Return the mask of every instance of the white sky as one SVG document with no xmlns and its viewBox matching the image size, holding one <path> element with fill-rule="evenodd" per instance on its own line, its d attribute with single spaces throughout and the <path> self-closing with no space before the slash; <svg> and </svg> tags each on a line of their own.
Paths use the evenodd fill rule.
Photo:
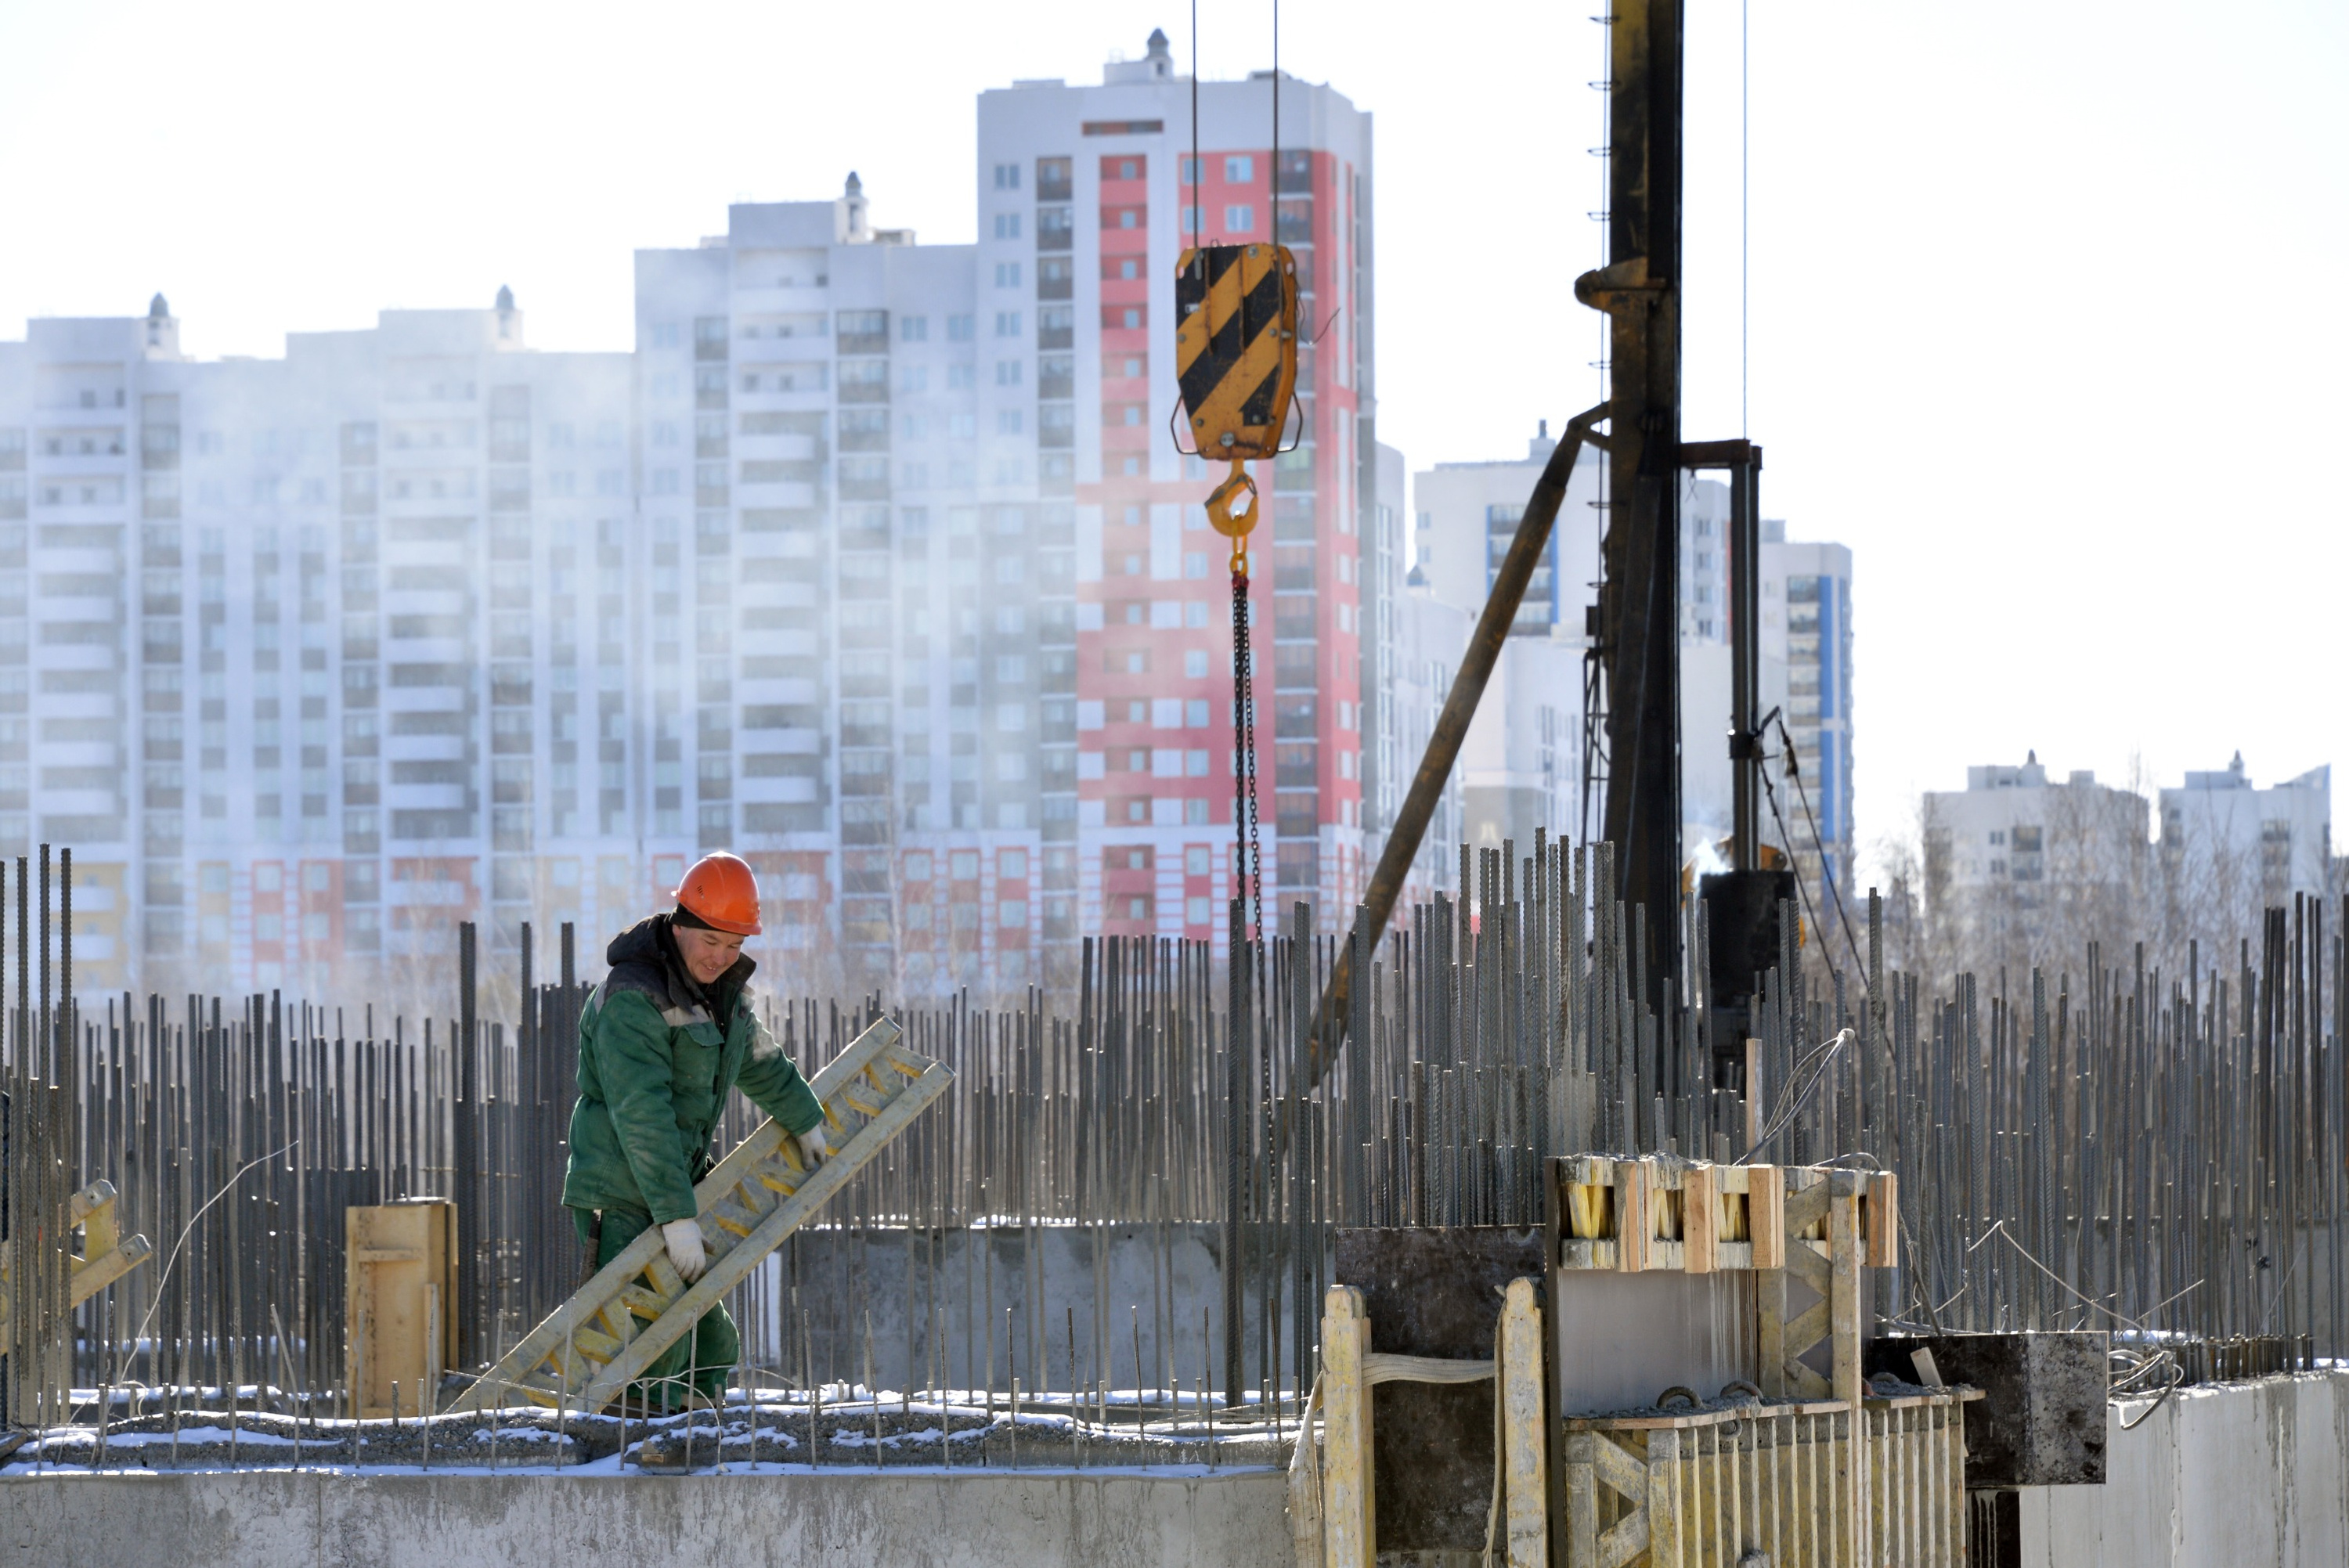
<svg viewBox="0 0 2349 1568">
<path fill-rule="evenodd" d="M 2349 8 L 2281 0 L 2039 5 L 1776 0 L 1751 5 L 1750 433 L 1765 444 L 1764 512 L 1856 550 L 1857 768 L 1862 845 L 1907 827 L 1920 789 L 1961 787 L 1967 763 L 2022 759 L 2168 782 L 2240 751 L 2261 783 L 2349 757 L 2335 678 L 2348 550 L 2325 457 L 2345 421 Z M 633 247 L 684 244 L 722 228 L 728 201 L 826 198 L 856 168 L 881 222 L 947 242 L 972 237 L 975 93 L 1023 76 L 1089 80 L 1161 25 L 1187 67 L 1189 12 L 1171 0 L 1031 0 L 1024 5 L 590 4 L 0 3 L 0 335 L 34 315 L 136 315 L 163 289 L 194 355 L 279 354 L 285 331 L 367 325 L 378 308 L 482 304 L 510 283 L 542 348 L 626 347 Z M 1411 463 L 1516 455 L 1537 417 L 1557 422 L 1596 398 L 1597 325 L 1569 287 L 1598 253 L 1600 36 L 1590 5 L 1288 0 L 1281 63 L 1377 114 L 1381 433 Z M 1689 0 L 1688 422 L 1692 439 L 1740 429 L 1739 4 Z M 1212 78 L 1268 63 L 1269 5 L 1202 0 L 1199 59 Z"/>
</svg>

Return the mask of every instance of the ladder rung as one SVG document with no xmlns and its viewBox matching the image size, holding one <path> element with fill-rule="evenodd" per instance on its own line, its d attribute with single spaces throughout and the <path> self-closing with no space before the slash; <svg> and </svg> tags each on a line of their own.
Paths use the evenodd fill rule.
<svg viewBox="0 0 2349 1568">
<path fill-rule="evenodd" d="M 685 1283 L 668 1261 L 665 1253 L 656 1253 L 641 1272 L 651 1283 L 655 1293 L 666 1298 L 673 1299 L 683 1293 L 686 1287 Z"/>
<path fill-rule="evenodd" d="M 800 1182 L 792 1172 L 779 1173 L 770 1170 L 761 1170 L 758 1175 L 761 1185 L 771 1191 L 787 1197 L 797 1191 Z"/>
<path fill-rule="evenodd" d="M 650 1321 L 657 1318 L 670 1305 L 670 1299 L 639 1286 L 632 1284 L 622 1288 L 620 1299 L 635 1315 Z"/>
<path fill-rule="evenodd" d="M 634 1338 L 636 1331 L 635 1319 L 616 1295 L 599 1304 L 592 1316 L 593 1321 L 604 1325 L 601 1332 L 625 1345 Z M 583 1332 L 595 1333 L 600 1331 L 583 1326 Z"/>
<path fill-rule="evenodd" d="M 738 1236 L 747 1236 L 758 1224 L 760 1217 L 748 1212 L 730 1200 L 720 1200 L 707 1211 L 707 1216 L 718 1225 Z"/>
<path fill-rule="evenodd" d="M 608 1362 L 625 1347 L 625 1341 L 597 1330 L 582 1326 L 574 1329 L 572 1336 L 573 1344 L 580 1354 L 598 1361 Z"/>
</svg>

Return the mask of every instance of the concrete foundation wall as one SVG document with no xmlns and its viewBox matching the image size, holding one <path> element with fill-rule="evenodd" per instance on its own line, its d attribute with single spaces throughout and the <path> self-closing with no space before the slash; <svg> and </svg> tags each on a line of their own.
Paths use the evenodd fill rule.
<svg viewBox="0 0 2349 1568">
<path fill-rule="evenodd" d="M 691 1563 L 698 1568 L 797 1568 L 885 1563 L 895 1568 L 950 1568 L 983 1564 L 1294 1568 L 1282 1473 L 1206 1475 L 997 1471 L 990 1474 L 808 1474 L 691 1477 L 361 1476 L 283 1472 L 27 1478 L 0 1480 L 0 1540 L 15 1550 L 8 1561 L 70 1568 L 235 1564 L 237 1568 L 505 1568 L 516 1563 Z"/>
<path fill-rule="evenodd" d="M 2135 1418 L 2147 1407 L 2132 1402 L 2108 1418 L 2108 1478 L 2106 1485 L 2025 1489 L 2019 1497 L 2023 1563 L 2033 1568 L 2338 1568 L 2349 1560 L 2349 1371 L 2328 1371 L 2181 1391 L 2132 1431 L 2121 1430 L 2121 1414 Z"/>
<path fill-rule="evenodd" d="M 863 1381 L 869 1329 L 874 1378 L 882 1387 L 979 1387 L 991 1368 L 996 1387 L 1006 1387 L 1014 1367 L 1026 1387 L 1064 1388 L 1069 1380 L 1068 1336 L 1073 1313 L 1079 1380 L 1123 1388 L 1138 1386 L 1162 1388 L 1172 1375 L 1187 1390 L 1209 1361 L 1211 1381 L 1222 1377 L 1222 1235 L 1219 1226 L 1168 1223 L 909 1232 L 887 1228 L 805 1231 L 787 1243 L 769 1264 L 772 1308 L 785 1311 L 795 1284 L 806 1319 L 785 1335 L 780 1318 L 746 1315 L 740 1326 L 752 1359 L 781 1346 L 780 1365 L 797 1370 L 802 1362 L 802 1328 L 811 1341 L 819 1381 Z M 1247 1226 L 1246 1351 L 1248 1387 L 1263 1377 L 1268 1342 L 1277 1346 L 1284 1389 L 1293 1377 L 1287 1228 Z M 1277 1315 L 1267 1317 L 1267 1286 L 1281 1292 Z M 1318 1277 L 1331 1276 L 1326 1257 Z"/>
</svg>

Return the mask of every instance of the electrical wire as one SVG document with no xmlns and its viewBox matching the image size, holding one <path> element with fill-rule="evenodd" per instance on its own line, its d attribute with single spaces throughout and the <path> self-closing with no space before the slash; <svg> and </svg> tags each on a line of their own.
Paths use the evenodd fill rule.
<svg viewBox="0 0 2349 1568">
<path fill-rule="evenodd" d="M 1777 1111 L 1736 1163 L 1743 1164 L 1752 1161 L 1757 1153 L 1787 1130 L 1823 1079 L 1835 1056 L 1855 1038 L 1855 1031 L 1847 1026 L 1834 1036 L 1814 1047 L 1791 1069 L 1788 1079 L 1800 1085 L 1792 1094 L 1783 1097 Z"/>
<path fill-rule="evenodd" d="M 252 1159 L 229 1176 L 217 1192 L 204 1202 L 186 1222 L 157 1276 L 148 1311 L 120 1353 L 115 1382 L 120 1383 L 129 1357 L 145 1337 L 157 1309 L 165 1298 L 163 1289 L 191 1235 L 206 1212 L 229 1195 L 243 1176 L 257 1167 L 299 1146 L 302 1140 L 299 1136 L 280 1148 Z"/>
<path fill-rule="evenodd" d="M 1859 978 L 1863 995 L 1873 1002 L 1866 965 L 1861 960 L 1851 926 L 1831 877 L 1821 877 L 1837 898 L 1837 911 Z M 1759 769 L 1766 799 L 1792 861 L 1794 841 L 1765 768 Z M 1801 786 L 1798 761 L 1779 710 L 1775 709 L 1763 720 L 1764 727 L 1774 720 L 1778 723 L 1782 738 L 1782 757 L 1789 778 Z M 1799 902 L 1811 927 L 1819 931 L 1824 941 L 1826 929 L 1809 896 L 1809 891 L 1798 871 L 1795 880 Z M 1819 841 L 1816 818 L 1810 817 L 1806 792 L 1801 799 L 1811 826 L 1814 843 Z"/>
<path fill-rule="evenodd" d="M 1826 871 L 1824 841 L 1810 805 L 1793 745 L 1781 710 L 1775 715 L 1782 739 L 1782 747 L 1787 760 L 1787 776 L 1794 783 L 1815 844 L 1821 845 L 1821 870 Z M 1841 897 L 1838 878 L 1823 874 L 1822 879 L 1833 901 L 1865 993 L 1869 985 L 1866 964 L 1861 960 L 1850 917 Z"/>
</svg>

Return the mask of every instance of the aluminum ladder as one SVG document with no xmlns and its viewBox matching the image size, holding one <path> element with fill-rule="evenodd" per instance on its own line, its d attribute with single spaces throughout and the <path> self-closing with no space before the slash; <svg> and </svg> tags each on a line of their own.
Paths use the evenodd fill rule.
<svg viewBox="0 0 2349 1568">
<path fill-rule="evenodd" d="M 648 1367 L 948 1088 L 954 1076 L 947 1067 L 905 1048 L 898 1025 L 885 1017 L 871 1024 L 810 1081 L 833 1131 L 833 1153 L 811 1175 L 793 1140 L 770 1118 L 718 1163 L 696 1187 L 697 1212 L 710 1261 L 705 1273 L 688 1287 L 668 1263 L 659 1226 L 648 1227 L 450 1405 L 454 1411 L 479 1410 L 520 1401 L 594 1411 L 613 1403 Z"/>
</svg>

